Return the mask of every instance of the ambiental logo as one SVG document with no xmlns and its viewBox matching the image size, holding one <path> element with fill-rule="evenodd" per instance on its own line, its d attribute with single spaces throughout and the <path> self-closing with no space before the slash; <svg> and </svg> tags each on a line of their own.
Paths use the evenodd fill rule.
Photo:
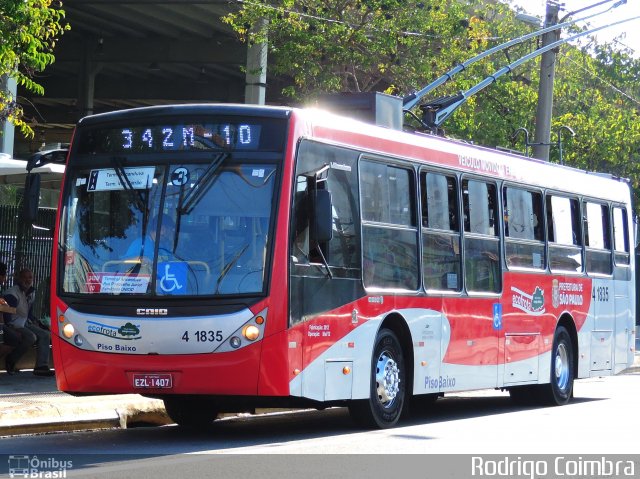
<svg viewBox="0 0 640 479">
<path fill-rule="evenodd" d="M 93 321 L 87 321 L 87 329 L 88 333 L 91 333 L 105 336 L 116 339 L 132 340 L 136 340 L 141 338 L 139 325 L 135 325 L 130 322 L 128 322 L 121 326 L 113 326 Z"/>
<path fill-rule="evenodd" d="M 534 292 L 530 295 L 517 288 L 512 286 L 511 289 L 513 293 L 512 300 L 512 306 L 530 315 L 538 316 L 543 314 L 545 312 L 544 299 L 544 291 L 538 286 L 535 287 Z"/>
</svg>

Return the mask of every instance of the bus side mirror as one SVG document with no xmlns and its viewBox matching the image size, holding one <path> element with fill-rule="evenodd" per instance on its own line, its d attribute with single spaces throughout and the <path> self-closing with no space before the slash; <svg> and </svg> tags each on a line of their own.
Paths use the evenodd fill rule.
<svg viewBox="0 0 640 479">
<path fill-rule="evenodd" d="M 55 150 L 49 150 L 35 153 L 27 160 L 27 164 L 26 168 L 28 172 L 35 168 L 44 166 L 44 165 L 52 163 L 60 164 L 64 165 L 66 163 L 66 159 L 69 149 L 57 149 Z"/>
<path fill-rule="evenodd" d="M 40 174 L 34 174 L 30 173 L 26 175 L 23 198 L 23 208 L 22 212 L 24 221 L 30 223 L 36 220 L 39 205 L 40 191 L 40 180 L 41 182 Z"/>
<path fill-rule="evenodd" d="M 328 190 L 323 189 L 314 191 L 315 200 L 313 203 L 312 220 L 311 239 L 317 243 L 322 243 L 332 240 L 332 234 L 333 221 L 332 216 L 332 205 L 331 194 Z"/>
</svg>

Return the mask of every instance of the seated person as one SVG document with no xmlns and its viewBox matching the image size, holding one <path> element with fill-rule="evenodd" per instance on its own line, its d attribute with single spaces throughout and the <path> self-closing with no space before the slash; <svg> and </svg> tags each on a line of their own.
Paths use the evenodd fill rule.
<svg viewBox="0 0 640 479">
<path fill-rule="evenodd" d="M 38 376 L 53 376 L 53 372 L 49 367 L 48 363 L 50 351 L 50 332 L 32 316 L 31 309 L 34 299 L 33 274 L 30 269 L 24 268 L 17 274 L 14 286 L 5 291 L 3 295 L 8 305 L 17 309 L 15 314 L 5 313 L 4 318 L 5 337 L 9 331 L 9 340 L 15 344 L 15 348 L 5 359 L 6 368 L 9 375 L 18 372 L 16 365 L 21 356 L 27 351 L 29 347 L 35 344 L 37 349 L 36 363 L 33 373 Z"/>
<path fill-rule="evenodd" d="M 12 351 L 20 342 L 20 336 L 4 325 L 4 315 L 0 312 L 0 358 L 4 357 L 8 353 Z M 0 286 L 3 287 L 6 281 L 7 269 L 7 265 L 0 261 Z M 4 306 L 8 306 L 7 302 L 2 298 L 0 298 L 0 305 Z M 12 375 L 12 372 L 8 373 Z"/>
<path fill-rule="evenodd" d="M 9 328 L 4 325 L 3 313 L 0 313 L 0 359 L 5 356 L 8 352 L 12 351 L 16 345 L 17 342 L 19 342 L 19 337 Z M 8 306 L 6 302 L 3 298 L 0 298 L 0 305 Z"/>
<path fill-rule="evenodd" d="M 16 374 L 19 372 L 16 367 L 17 360 L 34 344 L 29 336 L 22 336 L 18 331 L 0 321 L 0 327 L 3 331 L 4 343 L 2 346 L 9 350 L 9 354 L 5 358 L 5 365 L 7 374 L 12 375 Z M 4 315 L 8 315 L 8 313 L 4 313 Z"/>
</svg>

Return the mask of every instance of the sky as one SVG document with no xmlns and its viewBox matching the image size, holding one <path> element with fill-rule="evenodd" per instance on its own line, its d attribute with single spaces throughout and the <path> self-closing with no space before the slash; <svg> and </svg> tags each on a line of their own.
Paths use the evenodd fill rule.
<svg viewBox="0 0 640 479">
<path fill-rule="evenodd" d="M 634 50 L 633 56 L 640 58 L 640 19 L 638 19 L 597 32 L 596 36 L 600 42 L 610 41 L 624 32 L 627 37 L 619 40 L 623 45 L 617 45 L 621 48 L 625 46 Z M 626 4 L 621 5 L 614 9 L 588 20 L 592 27 L 596 27 L 633 17 L 640 16 L 640 0 L 627 0 Z M 521 6 L 529 13 L 544 19 L 546 7 L 546 0 L 514 0 L 513 4 Z M 591 5 L 598 4 L 602 0 L 564 0 L 559 16 L 561 18 L 568 13 Z M 613 1 L 585 11 L 572 16 L 573 19 L 582 18 L 606 10 L 617 2 Z M 578 22 L 578 25 L 584 26 L 586 22 Z"/>
</svg>

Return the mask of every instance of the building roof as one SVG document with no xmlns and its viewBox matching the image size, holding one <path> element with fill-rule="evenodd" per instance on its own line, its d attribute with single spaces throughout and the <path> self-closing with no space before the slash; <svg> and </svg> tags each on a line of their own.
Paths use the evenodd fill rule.
<svg viewBox="0 0 640 479">
<path fill-rule="evenodd" d="M 26 115 L 35 125 L 36 136 L 30 143 L 16 135 L 15 156 L 26 157 L 44 142 L 69 142 L 72 129 L 76 121 L 88 112 L 83 102 L 83 80 L 89 71 L 95 73 L 93 108 L 89 112 L 97 113 L 140 106 L 194 102 L 244 102 L 246 46 L 240 42 L 230 27 L 220 20 L 236 6 L 225 0 L 66 0 L 63 5 L 71 30 L 62 36 L 54 52 L 57 61 L 36 78 L 44 87 L 46 93 L 41 97 L 20 90 Z"/>
</svg>

